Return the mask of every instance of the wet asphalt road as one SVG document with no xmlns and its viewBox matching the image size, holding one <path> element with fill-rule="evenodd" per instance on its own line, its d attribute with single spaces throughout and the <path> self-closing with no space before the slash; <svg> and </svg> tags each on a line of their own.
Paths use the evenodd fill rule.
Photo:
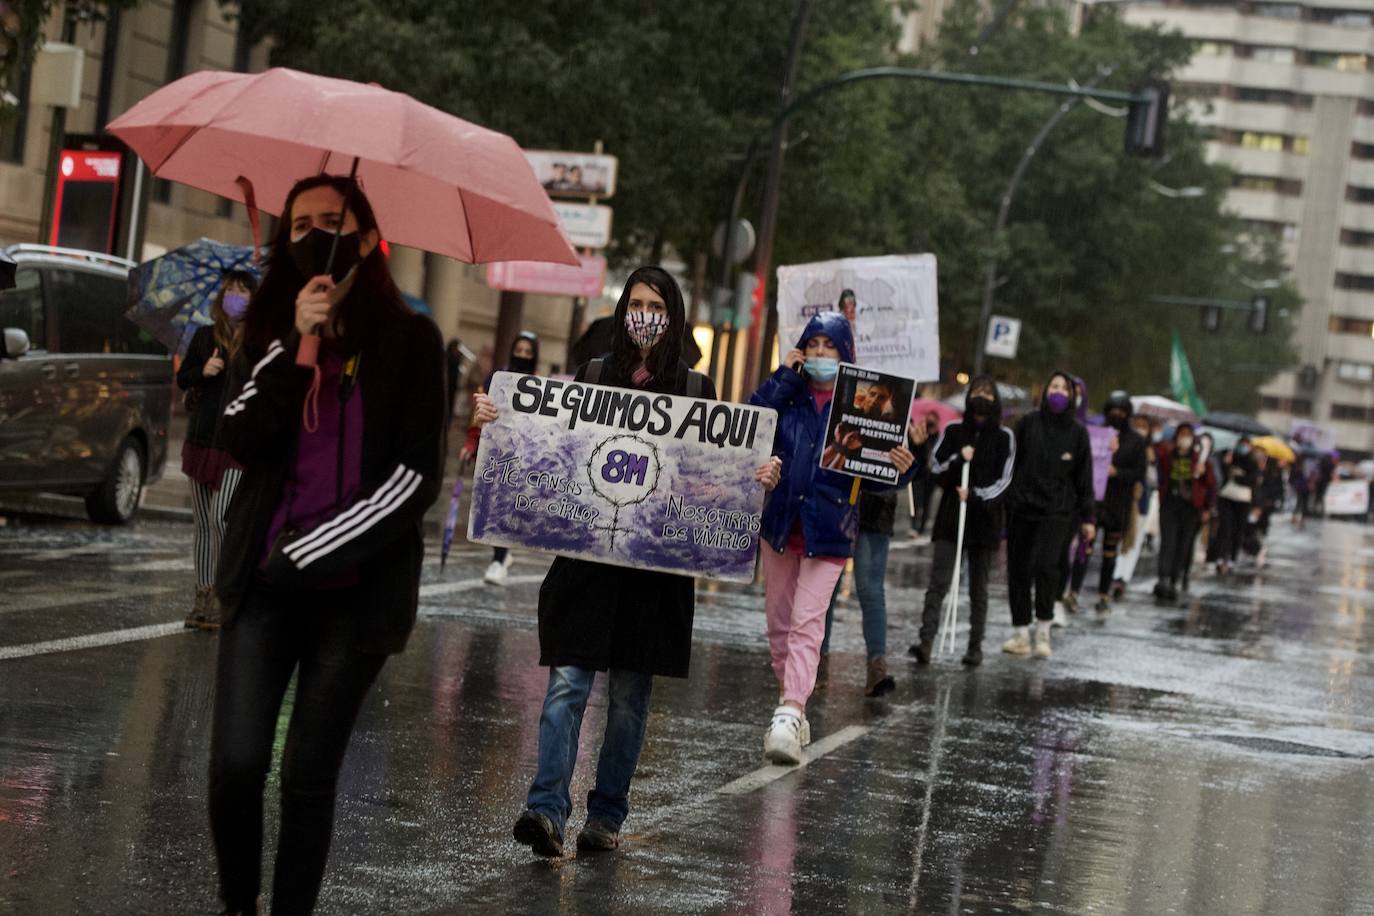
<svg viewBox="0 0 1374 916">
<path fill-rule="evenodd" d="M 1297 532 L 1277 523 L 1266 568 L 1219 581 L 1204 575 L 1179 607 L 1154 607 L 1144 577 L 1105 623 L 1080 614 L 1046 663 L 989 653 L 984 668 L 969 674 L 951 660 L 920 670 L 905 658 L 929 554 L 898 539 L 889 572 L 890 644 L 899 690 L 888 702 L 865 701 L 857 601 L 841 604 L 827 680 L 810 709 L 816 743 L 808 766 L 792 771 L 764 766 L 759 747 L 775 695 L 765 647 L 761 592 L 755 588 L 701 588 L 691 680 L 659 680 L 623 851 L 607 857 L 540 862 L 509 838 L 534 766 L 538 712 L 546 676 L 537 661 L 533 606 L 547 559 L 519 553 L 504 590 L 480 585 L 486 551 L 460 544 L 446 573 L 427 563 L 420 621 L 406 653 L 390 660 L 363 711 L 343 773 L 335 842 L 320 913 L 849 913 L 1374 914 L 1374 679 L 1370 666 L 1372 530 L 1331 521 Z M 0 913 L 215 913 L 215 876 L 204 807 L 214 637 L 179 629 L 193 582 L 186 524 L 143 522 L 122 531 L 31 515 L 0 529 Z M 605 717 L 600 684 L 584 728 L 572 829 L 576 830 Z M 994 580 L 991 638 L 1005 636 L 1006 608 L 1000 573 Z"/>
</svg>

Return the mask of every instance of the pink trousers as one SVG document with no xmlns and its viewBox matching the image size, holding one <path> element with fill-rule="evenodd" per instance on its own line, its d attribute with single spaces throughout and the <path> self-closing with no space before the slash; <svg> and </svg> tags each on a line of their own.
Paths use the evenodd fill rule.
<svg viewBox="0 0 1374 916">
<path fill-rule="evenodd" d="M 826 614 L 834 588 L 843 570 L 843 563 L 831 558 L 809 558 L 792 551 L 779 553 L 763 542 L 761 549 L 765 578 L 767 631 L 773 670 L 783 688 L 783 699 L 805 706 L 814 687 L 824 634 Z"/>
</svg>

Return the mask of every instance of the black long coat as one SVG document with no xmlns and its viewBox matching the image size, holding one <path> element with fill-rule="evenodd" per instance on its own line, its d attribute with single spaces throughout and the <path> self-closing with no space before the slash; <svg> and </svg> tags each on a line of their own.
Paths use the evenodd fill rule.
<svg viewBox="0 0 1374 916">
<path fill-rule="evenodd" d="M 683 678 L 688 677 L 694 612 L 694 578 L 687 576 L 623 567 L 557 556 L 541 586 L 538 613 L 541 666 L 574 666 L 594 670 L 624 669 L 649 674 Z M 606 358 L 598 384 L 630 389 L 628 376 L 612 358 Z M 667 384 L 651 383 L 647 390 L 678 395 L 687 393 L 688 368 L 680 364 L 676 378 Z M 704 378 L 701 397 L 715 399 L 716 393 L 709 378 Z M 584 363 L 575 378 L 583 381 L 588 369 Z"/>
</svg>

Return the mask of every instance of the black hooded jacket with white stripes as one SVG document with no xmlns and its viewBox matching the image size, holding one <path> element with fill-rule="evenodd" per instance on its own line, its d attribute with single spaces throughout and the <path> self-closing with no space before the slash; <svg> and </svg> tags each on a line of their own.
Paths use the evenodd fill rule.
<svg viewBox="0 0 1374 916">
<path fill-rule="evenodd" d="M 446 425 L 445 357 L 440 333 L 429 318 L 411 314 L 368 345 L 358 363 L 356 381 L 364 405 L 360 496 L 330 519 L 307 531 L 283 531 L 261 571 L 266 538 L 294 459 L 304 404 L 314 371 L 294 364 L 300 337 L 294 330 L 252 362 L 242 353 L 231 369 L 230 391 L 235 393 L 225 407 L 220 442 L 246 470 L 229 510 L 216 580 L 225 626 L 230 627 L 256 575 L 273 589 L 308 590 L 357 572 L 358 607 L 369 617 L 359 627 L 360 651 L 392 654 L 403 650 L 416 616 L 423 550 L 422 520 L 441 488 Z"/>
</svg>

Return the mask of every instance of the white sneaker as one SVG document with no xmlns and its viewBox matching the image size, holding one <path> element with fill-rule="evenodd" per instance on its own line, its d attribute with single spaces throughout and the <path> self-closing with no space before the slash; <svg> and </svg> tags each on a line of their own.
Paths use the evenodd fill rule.
<svg viewBox="0 0 1374 916">
<path fill-rule="evenodd" d="M 1002 652 L 1023 657 L 1030 656 L 1032 649 L 1027 630 L 1017 629 L 1011 638 L 1002 643 Z"/>
<path fill-rule="evenodd" d="M 1054 615 L 1052 621 L 1052 627 L 1065 628 L 1069 626 L 1069 621 L 1064 606 L 1060 603 L 1056 603 L 1054 610 Z"/>
<path fill-rule="evenodd" d="M 809 725 L 800 711 L 790 706 L 782 705 L 776 708 L 772 720 L 764 738 L 764 754 L 770 762 L 780 765 L 796 765 L 802 763 L 802 747 L 809 742 Z"/>
<path fill-rule="evenodd" d="M 493 561 L 488 567 L 484 575 L 484 582 L 491 585 L 501 586 L 505 584 L 508 574 L 507 565 L 499 561 Z"/>
<path fill-rule="evenodd" d="M 1050 627 L 1046 626 L 1037 626 L 1035 632 L 1033 655 L 1037 658 L 1044 659 L 1050 658 L 1052 653 L 1050 635 Z"/>
</svg>

